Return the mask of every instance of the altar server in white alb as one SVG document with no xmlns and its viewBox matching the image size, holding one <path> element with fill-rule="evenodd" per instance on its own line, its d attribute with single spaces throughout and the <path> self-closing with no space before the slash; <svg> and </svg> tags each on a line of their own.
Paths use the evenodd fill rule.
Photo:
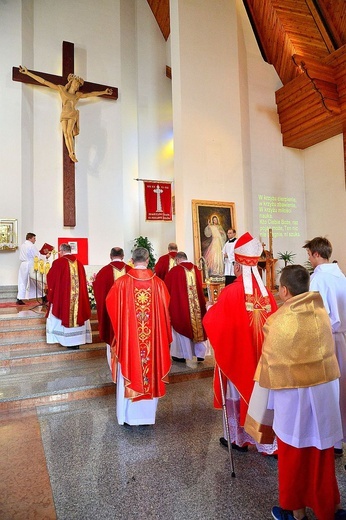
<svg viewBox="0 0 346 520">
<path fill-rule="evenodd" d="M 343 429 L 343 442 L 346 442 L 346 278 L 340 269 L 337 263 L 330 263 L 332 251 L 332 245 L 328 239 L 323 237 L 316 237 L 308 242 L 302 247 L 307 248 L 308 258 L 314 270 L 310 280 L 310 291 L 317 291 L 321 294 L 324 304 L 330 319 L 335 347 L 336 354 L 339 365 L 341 375 L 340 380 L 340 406 Z M 339 456 L 343 454 L 342 442 L 338 442 L 335 446 L 335 454 Z"/>
<path fill-rule="evenodd" d="M 225 286 L 226 286 L 234 282 L 236 278 L 234 271 L 234 248 L 236 240 L 236 229 L 230 228 L 227 232 L 227 236 L 228 238 L 222 250 L 224 260 L 224 264 Z"/>
<path fill-rule="evenodd" d="M 20 247 L 19 254 L 20 262 L 21 262 L 18 275 L 18 282 L 17 305 L 25 305 L 24 299 L 30 299 L 38 296 L 40 297 L 44 296 L 43 291 L 43 287 L 39 280 L 38 281 L 31 277 L 30 278 L 30 273 L 33 269 L 34 262 L 34 258 L 37 257 L 40 259 L 48 259 L 51 253 L 49 252 L 45 255 L 41 255 L 36 246 L 35 247 L 36 235 L 30 232 L 26 234 L 26 240 Z"/>
</svg>

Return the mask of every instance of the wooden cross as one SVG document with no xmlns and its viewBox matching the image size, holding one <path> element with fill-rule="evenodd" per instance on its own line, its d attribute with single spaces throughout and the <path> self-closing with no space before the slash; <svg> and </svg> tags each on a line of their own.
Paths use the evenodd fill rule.
<svg viewBox="0 0 346 520">
<path fill-rule="evenodd" d="M 64 226 L 71 227 L 75 227 L 76 223 L 75 190 L 75 164 L 70 158 L 63 139 L 63 206 Z M 67 82 L 67 78 L 70 73 L 74 74 L 74 44 L 69 42 L 64 41 L 62 45 L 62 76 L 59 76 L 46 73 L 29 71 L 56 85 L 65 85 Z M 85 81 L 79 90 L 84 93 L 111 88 L 113 92 L 109 95 L 105 95 L 99 96 L 114 100 L 118 99 L 118 90 L 117 88 L 89 82 Z M 13 67 L 12 72 L 12 77 L 13 81 L 17 81 L 29 84 L 40 85 L 34 79 L 21 73 L 17 67 Z"/>
</svg>

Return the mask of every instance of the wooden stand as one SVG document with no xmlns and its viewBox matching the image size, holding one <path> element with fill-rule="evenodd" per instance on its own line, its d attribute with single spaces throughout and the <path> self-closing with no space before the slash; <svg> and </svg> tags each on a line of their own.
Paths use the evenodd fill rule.
<svg viewBox="0 0 346 520">
<path fill-rule="evenodd" d="M 221 291 L 224 287 L 224 284 L 220 282 L 206 282 L 206 283 L 202 285 L 207 288 L 208 296 L 208 300 L 212 302 L 214 305 L 218 299 Z"/>
<path fill-rule="evenodd" d="M 276 280 L 275 273 L 275 265 L 278 259 L 268 258 L 266 260 L 265 270 L 266 272 L 266 287 L 271 291 L 275 290 L 275 278 Z"/>
</svg>

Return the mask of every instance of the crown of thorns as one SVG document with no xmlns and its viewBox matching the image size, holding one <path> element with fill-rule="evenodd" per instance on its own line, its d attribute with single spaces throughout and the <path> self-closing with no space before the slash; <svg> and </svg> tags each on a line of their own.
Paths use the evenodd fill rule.
<svg viewBox="0 0 346 520">
<path fill-rule="evenodd" d="M 71 73 L 70 73 L 67 78 L 69 82 L 73 80 L 77 80 L 75 81 L 79 82 L 79 83 L 81 87 L 84 83 L 84 80 L 82 78 L 75 75 Z"/>
</svg>

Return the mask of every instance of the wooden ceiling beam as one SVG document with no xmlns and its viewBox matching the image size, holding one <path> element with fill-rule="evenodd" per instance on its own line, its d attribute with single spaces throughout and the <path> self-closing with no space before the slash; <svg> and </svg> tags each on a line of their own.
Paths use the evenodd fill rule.
<svg viewBox="0 0 346 520">
<path fill-rule="evenodd" d="M 150 7 L 161 31 L 166 41 L 170 34 L 170 9 L 169 0 L 147 0 Z"/>
<path fill-rule="evenodd" d="M 314 20 L 323 40 L 330 54 L 336 50 L 336 49 L 330 37 L 327 29 L 325 24 L 321 18 L 319 11 L 317 9 L 313 0 L 305 0 L 308 7 Z"/>
<path fill-rule="evenodd" d="M 264 60 L 273 65 L 284 86 L 275 93 L 284 145 L 300 148 L 306 148 L 346 130 L 346 52 L 346 0 L 268 0 L 243 0 L 243 2 Z M 149 5 L 166 40 L 170 33 L 169 0 L 147 0 Z M 171 77 L 171 70 L 167 66 L 166 73 L 167 77 Z"/>
<path fill-rule="evenodd" d="M 346 20 L 346 5 L 344 0 L 333 0 L 332 2 L 329 0 L 313 0 L 318 9 L 324 22 L 325 27 L 328 29 L 328 32 L 334 44 L 335 49 L 340 48 L 345 42 L 343 35 L 343 28 L 345 28 Z"/>
</svg>

